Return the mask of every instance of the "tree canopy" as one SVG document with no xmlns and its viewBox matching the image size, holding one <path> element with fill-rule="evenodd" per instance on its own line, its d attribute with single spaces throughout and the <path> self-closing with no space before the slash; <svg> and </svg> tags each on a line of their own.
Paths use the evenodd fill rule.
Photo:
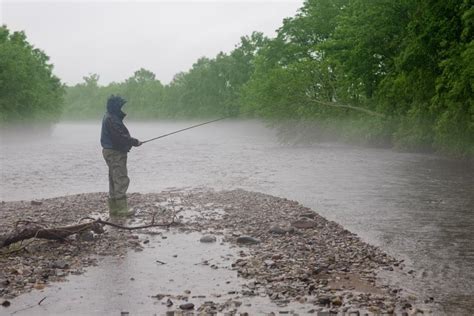
<svg viewBox="0 0 474 316">
<path fill-rule="evenodd" d="M 28 43 L 26 36 L 23 32 L 13 32 L 12 34 L 6 26 L 0 26 L 0 123 L 29 120 L 57 120 L 61 114 L 63 100 L 64 88 L 60 81 L 52 72 L 53 66 L 49 62 L 49 58 L 44 52 Z"/>
</svg>

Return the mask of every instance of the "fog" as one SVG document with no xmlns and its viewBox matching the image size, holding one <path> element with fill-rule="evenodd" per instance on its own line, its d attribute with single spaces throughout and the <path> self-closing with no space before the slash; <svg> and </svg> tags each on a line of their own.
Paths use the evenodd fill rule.
<svg viewBox="0 0 474 316">
<path fill-rule="evenodd" d="M 0 2 L 0 23 L 5 24 L 12 30 L 25 30 L 30 43 L 43 50 L 50 56 L 55 68 L 55 73 L 64 82 L 71 85 L 82 81 L 82 77 L 91 73 L 100 74 L 100 84 L 107 84 L 113 81 L 118 82 L 130 77 L 135 71 L 142 67 L 154 72 L 163 83 L 168 83 L 176 73 L 188 70 L 197 59 L 203 56 L 213 57 L 221 51 L 228 52 L 238 43 L 241 36 L 248 35 L 255 31 L 260 31 L 269 36 L 274 36 L 276 28 L 280 27 L 283 19 L 294 15 L 303 2 L 302 0 L 282 1 L 119 1 L 19 1 L 5 0 Z"/>
</svg>

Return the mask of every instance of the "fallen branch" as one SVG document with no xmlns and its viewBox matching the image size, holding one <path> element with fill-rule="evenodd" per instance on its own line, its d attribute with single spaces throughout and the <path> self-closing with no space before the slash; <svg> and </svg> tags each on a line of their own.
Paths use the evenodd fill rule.
<svg viewBox="0 0 474 316">
<path fill-rule="evenodd" d="M 174 220 L 172 222 L 168 223 L 154 223 L 154 219 L 153 217 L 153 221 L 151 224 L 139 226 L 130 226 L 132 227 L 124 226 L 120 225 L 99 219 L 95 221 L 95 222 L 99 224 L 111 226 L 117 228 L 126 230 L 130 231 L 134 230 L 150 228 L 155 227 L 169 227 L 175 223 Z"/>
<path fill-rule="evenodd" d="M 129 231 L 154 227 L 169 227 L 174 224 L 174 220 L 169 223 L 154 223 L 154 218 L 152 223 L 147 225 L 129 227 L 98 219 L 87 218 L 93 220 L 89 222 L 67 226 L 52 228 L 48 228 L 33 222 L 28 222 L 21 230 L 17 227 L 12 233 L 0 236 L 0 248 L 3 248 L 20 241 L 26 240 L 32 238 L 52 240 L 64 240 L 69 236 L 86 231 L 93 231 L 99 234 L 103 233 L 103 226 L 105 225 Z"/>
</svg>

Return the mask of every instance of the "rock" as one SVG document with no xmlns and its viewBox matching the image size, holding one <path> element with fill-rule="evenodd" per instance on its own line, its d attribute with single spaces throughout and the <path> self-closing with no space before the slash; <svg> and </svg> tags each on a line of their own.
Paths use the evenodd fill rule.
<svg viewBox="0 0 474 316">
<path fill-rule="evenodd" d="M 155 298 L 159 300 L 161 300 L 167 295 L 162 294 L 158 294 L 150 297 Z"/>
<path fill-rule="evenodd" d="M 33 287 L 38 290 L 41 290 L 45 288 L 45 285 L 41 283 L 35 283 Z"/>
<path fill-rule="evenodd" d="M 4 307 L 9 307 L 11 305 L 10 301 L 6 300 L 4 300 L 1 305 Z"/>
<path fill-rule="evenodd" d="M 380 314 L 380 308 L 376 306 L 370 306 L 368 310 L 373 313 L 376 314 Z"/>
<path fill-rule="evenodd" d="M 404 309 L 408 309 L 412 308 L 412 304 L 409 303 L 405 303 L 403 306 Z"/>
<path fill-rule="evenodd" d="M 273 234 L 282 235 L 286 234 L 287 232 L 288 231 L 278 226 L 274 226 L 270 228 L 269 232 Z"/>
<path fill-rule="evenodd" d="M 41 203 L 43 202 L 39 201 L 32 200 L 31 203 L 31 205 L 38 206 L 43 204 Z"/>
<path fill-rule="evenodd" d="M 261 242 L 257 239 L 249 236 L 241 236 L 236 239 L 236 241 L 237 243 L 242 244 L 257 244 Z"/>
<path fill-rule="evenodd" d="M 168 298 L 166 302 L 166 305 L 167 307 L 171 307 L 173 305 L 173 301 L 172 300 Z"/>
<path fill-rule="evenodd" d="M 194 309 L 194 304 L 192 303 L 184 303 L 186 304 L 182 304 L 178 307 L 180 307 L 180 309 L 185 310 L 190 310 Z"/>
<path fill-rule="evenodd" d="M 342 304 L 342 299 L 340 297 L 336 297 L 331 300 L 333 301 L 331 301 L 334 306 L 341 306 Z"/>
<path fill-rule="evenodd" d="M 200 242 L 205 243 L 211 243 L 216 242 L 217 238 L 215 236 L 211 235 L 205 235 L 200 238 Z"/>
<path fill-rule="evenodd" d="M 331 301 L 330 297 L 326 296 L 321 296 L 317 298 L 318 303 L 321 305 L 328 305 L 332 302 Z"/>
<path fill-rule="evenodd" d="M 312 219 L 316 218 L 316 213 L 312 212 L 308 212 L 308 213 L 301 214 L 300 217 L 303 218 L 307 218 Z"/>
<path fill-rule="evenodd" d="M 84 231 L 76 235 L 76 239 L 82 241 L 93 241 L 94 239 L 93 233 L 91 231 L 87 230 L 88 231 Z"/>
<path fill-rule="evenodd" d="M 301 220 L 297 220 L 291 223 L 291 227 L 292 226 L 299 229 L 308 229 L 315 228 L 317 225 L 316 221 L 304 219 L 299 219 Z"/>
<path fill-rule="evenodd" d="M 60 269 L 65 269 L 69 268 L 69 264 L 63 260 L 58 260 L 54 262 L 53 263 L 51 267 L 53 268 Z"/>
<path fill-rule="evenodd" d="M 289 233 L 294 233 L 294 227 L 283 228 L 279 226 L 274 226 L 270 228 L 269 232 L 273 234 L 282 235 Z"/>
</svg>

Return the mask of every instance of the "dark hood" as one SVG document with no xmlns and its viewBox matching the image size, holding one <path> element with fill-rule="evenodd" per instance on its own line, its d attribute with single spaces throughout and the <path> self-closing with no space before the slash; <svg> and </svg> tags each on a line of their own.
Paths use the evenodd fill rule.
<svg viewBox="0 0 474 316">
<path fill-rule="evenodd" d="M 107 104 L 107 111 L 108 113 L 116 115 L 122 118 L 125 117 L 126 114 L 121 110 L 123 106 L 126 102 L 127 101 L 119 96 L 113 96 L 113 95 L 108 99 Z"/>
</svg>

